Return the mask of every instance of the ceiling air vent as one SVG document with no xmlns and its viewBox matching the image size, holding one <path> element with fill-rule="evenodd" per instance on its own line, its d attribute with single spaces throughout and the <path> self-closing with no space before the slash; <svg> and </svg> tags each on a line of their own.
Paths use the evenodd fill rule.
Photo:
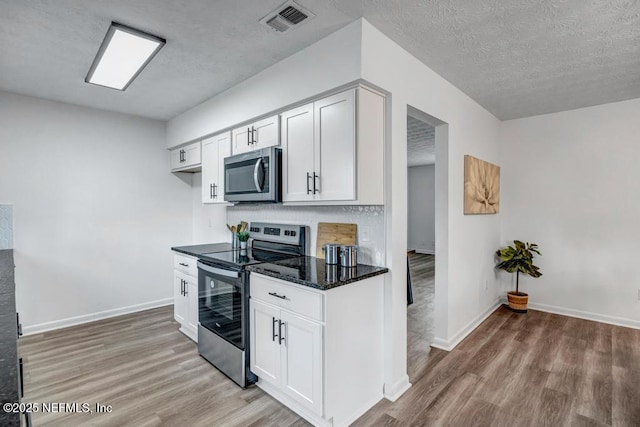
<svg viewBox="0 0 640 427">
<path fill-rule="evenodd" d="M 315 15 L 292 0 L 289 0 L 278 8 L 270 13 L 259 21 L 259 22 L 268 26 L 278 32 L 285 32 L 295 26 L 297 26 L 315 16 Z"/>
</svg>

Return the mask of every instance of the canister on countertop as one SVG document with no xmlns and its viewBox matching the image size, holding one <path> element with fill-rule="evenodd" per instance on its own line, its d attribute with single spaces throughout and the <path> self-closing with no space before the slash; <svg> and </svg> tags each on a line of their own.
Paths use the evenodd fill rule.
<svg viewBox="0 0 640 427">
<path fill-rule="evenodd" d="M 325 264 L 333 265 L 337 265 L 339 262 L 339 257 L 340 245 L 334 244 L 325 244 L 323 248 L 325 259 Z"/>
<path fill-rule="evenodd" d="M 356 267 L 357 263 L 357 256 L 358 246 L 354 245 L 341 245 L 340 248 L 340 263 L 342 267 Z"/>
</svg>

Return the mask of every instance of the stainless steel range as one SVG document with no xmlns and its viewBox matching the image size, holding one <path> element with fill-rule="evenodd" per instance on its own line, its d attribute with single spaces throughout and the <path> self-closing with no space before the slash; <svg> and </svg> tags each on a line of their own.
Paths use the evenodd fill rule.
<svg viewBox="0 0 640 427">
<path fill-rule="evenodd" d="M 255 381 L 256 377 L 249 370 L 250 351 L 248 335 L 249 329 L 249 273 L 244 267 L 257 263 L 271 262 L 288 258 L 306 255 L 306 226 L 266 223 L 251 223 L 249 230 L 251 237 L 248 249 L 202 254 L 198 263 L 199 287 L 198 304 L 199 308 L 198 349 L 201 355 L 231 379 L 243 387 Z"/>
</svg>

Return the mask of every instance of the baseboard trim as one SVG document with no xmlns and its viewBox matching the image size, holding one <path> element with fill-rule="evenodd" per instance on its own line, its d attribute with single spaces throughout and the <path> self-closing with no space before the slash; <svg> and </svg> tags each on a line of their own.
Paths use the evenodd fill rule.
<svg viewBox="0 0 640 427">
<path fill-rule="evenodd" d="M 135 305 L 79 316 L 28 326 L 24 326 L 23 331 L 23 335 L 32 335 L 68 327 L 92 322 L 118 316 L 137 312 L 169 305 L 173 304 L 174 298 L 163 299 Z"/>
<path fill-rule="evenodd" d="M 457 333 L 452 338 L 448 340 L 436 337 L 431 345 L 433 347 L 447 351 L 451 351 L 465 338 L 474 330 L 496 310 L 502 305 L 502 301 L 498 298 L 492 305 L 470 322 Z"/>
<path fill-rule="evenodd" d="M 405 375 L 402 377 L 393 384 L 385 383 L 384 388 L 384 397 L 392 402 L 394 402 L 412 386 L 412 385 L 409 381 L 408 375 Z"/>
<path fill-rule="evenodd" d="M 528 308 L 535 310 L 577 318 L 625 327 L 636 329 L 640 329 L 640 321 L 590 312 L 555 306 L 551 305 L 537 303 L 529 301 Z M 506 296 L 501 298 L 501 303 L 507 304 Z"/>
</svg>

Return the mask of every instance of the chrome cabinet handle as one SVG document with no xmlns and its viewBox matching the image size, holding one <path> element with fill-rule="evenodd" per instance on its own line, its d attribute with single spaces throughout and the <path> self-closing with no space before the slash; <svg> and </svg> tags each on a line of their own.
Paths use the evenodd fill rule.
<svg viewBox="0 0 640 427">
<path fill-rule="evenodd" d="M 274 317 L 272 317 L 272 342 L 275 342 L 276 338 L 278 338 L 278 334 L 276 334 L 275 327 L 276 323 L 280 321 Z"/>
<path fill-rule="evenodd" d="M 20 393 L 20 397 L 24 397 L 24 388 L 23 369 L 23 359 L 21 358 L 19 358 L 19 372 L 20 380 L 19 385 Z"/>
<path fill-rule="evenodd" d="M 247 128 L 247 145 L 249 146 L 251 142 L 250 141 L 250 128 Z"/>
<path fill-rule="evenodd" d="M 185 280 L 181 279 L 181 295 L 184 296 L 184 281 Z"/>
<path fill-rule="evenodd" d="M 286 300 L 286 296 L 284 295 L 279 295 L 275 292 L 269 292 L 268 294 L 277 298 L 281 299 Z"/>
<path fill-rule="evenodd" d="M 184 263 L 180 262 L 179 265 L 186 267 L 189 267 L 189 264 Z"/>
<path fill-rule="evenodd" d="M 282 326 L 285 325 L 285 330 L 286 328 L 286 322 L 282 322 L 281 320 L 278 320 L 279 324 L 279 333 L 280 337 L 279 338 L 279 344 L 281 345 L 284 340 L 285 342 L 285 338 L 282 333 Z"/>
<path fill-rule="evenodd" d="M 213 190 L 214 184 L 210 184 L 210 199 L 213 199 L 214 197 L 214 188 Z"/>
<path fill-rule="evenodd" d="M 319 175 L 317 175 L 314 171 L 313 174 L 313 194 L 319 193 L 320 191 L 320 190 L 316 188 L 316 179 L 319 179 Z"/>
<path fill-rule="evenodd" d="M 311 192 L 310 186 L 309 184 L 309 180 L 311 177 L 311 176 L 308 172 L 306 173 L 307 177 L 307 194 L 310 194 Z"/>
<path fill-rule="evenodd" d="M 252 138 L 252 143 L 254 146 L 257 142 L 255 138 L 255 133 L 257 132 L 255 128 L 252 125 L 251 131 L 252 135 L 251 140 Z"/>
<path fill-rule="evenodd" d="M 213 198 L 216 199 L 217 199 L 218 196 L 217 191 L 217 185 L 215 184 L 213 184 Z"/>
</svg>

